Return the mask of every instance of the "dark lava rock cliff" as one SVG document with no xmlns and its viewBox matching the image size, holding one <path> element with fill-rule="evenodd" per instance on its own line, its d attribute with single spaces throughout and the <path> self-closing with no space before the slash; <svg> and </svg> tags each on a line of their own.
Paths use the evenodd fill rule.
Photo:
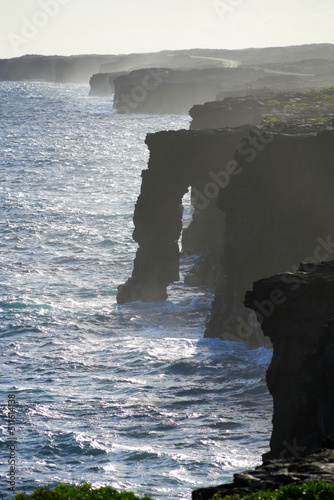
<svg viewBox="0 0 334 500">
<path fill-rule="evenodd" d="M 273 428 L 269 452 L 265 455 L 264 459 L 295 455 L 302 455 L 312 450 L 319 448 L 327 437 L 334 439 L 334 319 L 334 261 L 317 263 L 317 255 L 327 259 L 334 251 L 334 240 L 330 234 L 325 241 L 320 240 L 314 251 L 316 255 L 314 259 L 302 264 L 296 272 L 279 274 L 272 277 L 255 282 L 252 291 L 247 292 L 245 302 L 246 306 L 254 310 L 265 334 L 269 337 L 273 345 L 273 357 L 267 372 L 267 384 L 274 401 Z"/>
<path fill-rule="evenodd" d="M 290 127 L 283 124 L 275 124 L 276 129 L 251 129 L 248 136 L 242 140 L 237 149 L 235 160 L 238 166 L 239 175 L 235 176 L 226 188 L 222 188 L 219 193 L 218 206 L 225 214 L 225 226 L 224 245 L 220 278 L 205 335 L 233 340 L 249 339 L 256 331 L 252 317 L 242 306 L 244 294 L 252 285 L 253 281 L 284 271 L 295 270 L 298 263 L 308 258 L 320 258 L 324 253 L 314 254 L 321 241 L 325 251 L 327 238 L 332 234 L 334 210 L 334 200 L 331 193 L 334 179 L 333 159 L 334 155 L 334 130 L 317 130 L 316 126 Z"/>
</svg>

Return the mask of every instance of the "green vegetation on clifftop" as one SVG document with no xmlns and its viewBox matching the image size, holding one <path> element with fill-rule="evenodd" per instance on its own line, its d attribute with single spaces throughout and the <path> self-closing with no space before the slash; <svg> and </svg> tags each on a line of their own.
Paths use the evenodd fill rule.
<svg viewBox="0 0 334 500">
<path fill-rule="evenodd" d="M 276 121 L 280 121 L 285 122 L 295 118 L 309 123 L 316 122 L 321 122 L 326 123 L 334 118 L 334 85 L 332 87 L 305 92 L 290 92 L 277 94 L 274 100 L 271 96 L 268 100 L 262 98 L 263 104 L 268 107 L 261 124 Z"/>
</svg>

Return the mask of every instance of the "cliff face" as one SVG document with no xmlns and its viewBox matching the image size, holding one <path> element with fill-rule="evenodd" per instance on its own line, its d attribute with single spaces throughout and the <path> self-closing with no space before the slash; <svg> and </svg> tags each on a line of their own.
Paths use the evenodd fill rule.
<svg viewBox="0 0 334 500">
<path fill-rule="evenodd" d="M 89 96 L 111 96 L 114 92 L 114 83 L 115 79 L 126 73 L 124 72 L 120 72 L 116 73 L 98 73 L 93 75 L 89 80 L 90 88 Z"/>
<path fill-rule="evenodd" d="M 54 82 L 55 80 L 55 71 L 56 61 L 59 59 L 55 56 L 46 57 L 38 56 L 26 56 L 10 59 L 4 59 L 0 60 L 0 79 L 5 80 L 15 81 L 36 79 Z"/>
<path fill-rule="evenodd" d="M 114 107 L 120 113 L 146 113 L 187 114 L 193 103 L 202 103 L 206 101 L 215 99 L 217 92 L 223 89 L 230 90 L 238 88 L 242 89 L 245 83 L 264 74 L 263 70 L 248 68 L 215 68 L 180 70 L 165 69 L 161 68 L 150 68 L 133 71 L 116 79 L 114 83 L 115 89 Z"/>
<path fill-rule="evenodd" d="M 333 75 L 334 45 L 330 44 L 314 44 L 298 46 L 257 49 L 231 50 L 197 49 L 134 54 L 106 55 L 47 56 L 33 55 L 0 60 L 0 79 L 17 81 L 24 80 L 44 80 L 53 82 L 72 83 L 87 83 L 92 75 L 98 73 L 115 73 L 128 72 L 144 68 L 168 68 L 176 70 L 208 69 L 209 71 L 213 68 L 221 69 L 225 65 L 235 66 L 241 64 L 239 70 L 245 70 L 244 74 L 239 72 L 232 85 L 227 84 L 220 87 L 216 93 L 223 91 L 223 97 L 236 90 L 241 95 L 249 94 L 255 89 L 271 86 L 273 90 L 316 88 L 332 85 Z M 200 94 L 201 99 L 190 102 L 187 111 L 196 102 L 215 99 L 215 95 L 211 95 L 211 90 L 209 95 Z M 287 74 L 278 76 L 277 72 L 282 72 Z M 234 76 L 233 71 L 229 74 Z"/>
<path fill-rule="evenodd" d="M 188 271 L 184 278 L 185 283 L 192 286 L 211 286 L 214 291 L 217 281 L 220 265 L 220 259 L 222 255 L 225 230 L 225 214 L 216 207 L 216 196 L 212 199 L 198 197 L 198 193 L 203 191 L 204 186 L 202 182 L 200 186 L 201 191 L 195 187 L 191 189 L 192 199 L 202 207 L 207 201 L 207 206 L 200 210 L 195 210 L 191 223 L 182 233 L 182 253 L 188 256 L 192 256 L 193 262 L 192 268 Z M 231 141 L 231 149 L 233 146 L 233 141 Z"/>
<path fill-rule="evenodd" d="M 265 455 L 263 459 L 302 455 L 321 446 L 326 437 L 334 438 L 334 322 L 334 275 L 334 260 L 327 263 L 317 264 L 313 262 L 302 264 L 297 272 L 278 275 L 255 282 L 252 291 L 246 293 L 245 305 L 254 310 L 265 334 L 271 339 L 273 346 L 273 358 L 267 373 L 267 384 L 274 401 L 273 430 L 270 445 L 270 452 Z M 331 235 L 324 244 L 320 239 L 315 252 L 326 256 L 333 252 L 334 248 Z"/>
<path fill-rule="evenodd" d="M 325 253 L 327 239 L 332 233 L 332 222 L 334 214 L 334 201 L 331 194 L 333 183 L 334 130 L 317 131 L 312 126 L 308 131 L 306 126 L 302 128 L 290 129 L 283 124 L 279 124 L 280 132 L 252 129 L 247 139 L 240 143 L 235 159 L 238 165 L 239 175 L 234 178 L 227 188 L 220 190 L 218 206 L 225 214 L 225 233 L 221 275 L 205 335 L 233 340 L 249 339 L 258 333 L 258 329 L 253 320 L 253 316 L 243 308 L 244 293 L 251 287 L 253 282 L 265 275 L 270 275 L 287 270 L 296 270 L 296 263 L 308 258 L 320 260 Z M 324 252 L 315 252 L 322 243 L 324 247 Z"/>
<path fill-rule="evenodd" d="M 210 252 L 218 230 L 219 238 L 223 237 L 224 227 L 217 228 L 223 219 L 215 204 L 219 189 L 218 185 L 214 180 L 217 174 L 232 157 L 237 146 L 243 136 L 247 133 L 247 129 L 233 129 L 199 131 L 178 131 L 160 132 L 148 135 L 146 141 L 150 151 L 148 169 L 142 172 L 142 187 L 135 209 L 134 219 L 135 229 L 132 237 L 139 243 L 132 276 L 125 285 L 120 285 L 117 298 L 119 303 L 140 300 L 144 301 L 165 300 L 167 296 L 166 287 L 172 282 L 179 279 L 179 259 L 180 253 L 178 242 L 182 229 L 182 198 L 190 186 L 194 194 L 193 203 L 200 223 L 194 225 L 201 234 L 205 231 L 209 235 L 203 244 L 203 237 L 198 238 L 194 229 L 183 239 L 186 253 L 195 253 L 201 246 L 202 256 L 209 260 L 216 258 Z M 211 220 L 211 215 L 215 213 L 220 214 Z M 208 187 L 208 180 L 212 181 Z M 215 262 L 216 269 L 219 262 Z"/>
<path fill-rule="evenodd" d="M 261 99 L 249 96 L 244 97 L 226 98 L 221 101 L 208 102 L 203 105 L 195 105 L 190 109 L 189 113 L 192 118 L 190 129 L 221 128 L 228 126 L 235 127 L 245 124 L 256 125 L 260 122 L 266 108 Z M 270 106 L 271 110 L 274 106 Z"/>
<path fill-rule="evenodd" d="M 324 122 L 334 118 L 333 100 L 334 102 L 334 86 L 316 91 L 274 93 L 267 90 L 243 97 L 226 97 L 220 101 L 207 102 L 203 105 L 196 105 L 191 108 L 189 113 L 193 120 L 190 125 L 190 129 L 216 128 L 238 126 L 247 123 L 251 125 L 257 125 L 260 123 L 279 121 L 286 122 L 299 120 L 304 122 L 313 123 L 318 120 Z"/>
<path fill-rule="evenodd" d="M 243 95 L 257 89 L 268 89 L 268 84 L 277 90 L 282 90 L 282 86 L 293 89 L 309 89 L 322 87 L 332 84 L 333 73 L 334 45 L 311 45 L 309 46 L 238 50 L 234 51 L 214 50 L 194 50 L 163 53 L 141 59 L 141 66 L 132 54 L 133 72 L 115 81 L 115 94 L 114 107 L 121 113 L 186 113 L 195 104 L 202 104 L 216 99 L 217 93 L 225 97 L 231 93 Z M 254 122 L 247 119 L 241 121 L 241 116 L 235 121 L 230 115 L 230 121 L 218 125 L 219 127 L 234 126 Z M 149 68 L 154 70 L 154 62 L 156 68 L 160 70 L 159 78 L 150 79 L 147 73 Z M 108 66 L 108 71 L 118 71 L 126 68 L 118 66 L 117 70 Z M 211 118 L 208 128 L 216 127 Z M 319 57 L 323 57 L 323 64 L 317 63 Z M 195 128 L 206 128 L 202 124 Z M 161 68 L 169 68 L 163 72 Z M 288 74 L 276 75 L 281 72 Z"/>
<path fill-rule="evenodd" d="M 16 58 L 0 60 L 0 79 L 17 81 L 24 80 L 42 80 L 60 83 L 87 83 L 92 74 L 99 71 L 101 64 L 112 60 L 114 56 L 94 55 L 72 56 L 67 57 L 63 56 L 48 56 L 29 55 Z"/>
<path fill-rule="evenodd" d="M 191 284 L 216 284 L 215 298 L 204 336 L 237 341 L 247 340 L 252 346 L 263 344 L 262 332 L 243 303 L 244 293 L 262 276 L 293 269 L 296 263 L 308 258 L 318 258 L 322 253 L 314 257 L 315 250 L 322 241 L 326 247 L 326 239 L 331 233 L 334 214 L 334 201 L 332 196 L 334 144 L 334 130 L 324 130 L 322 125 L 288 127 L 280 122 L 268 128 L 260 129 L 245 127 L 234 129 L 222 129 L 161 132 L 148 135 L 147 141 L 150 151 L 149 169 L 142 172 L 143 178 L 141 192 L 136 205 L 134 218 L 135 228 L 133 237 L 139 244 L 132 276 L 118 291 L 118 302 L 166 300 L 167 296 L 166 288 L 172 282 L 179 279 L 179 251 L 178 242 L 182 229 L 182 197 L 191 186 L 195 213 L 193 221 L 183 236 L 183 251 L 188 254 L 201 254 L 187 280 Z"/>
</svg>

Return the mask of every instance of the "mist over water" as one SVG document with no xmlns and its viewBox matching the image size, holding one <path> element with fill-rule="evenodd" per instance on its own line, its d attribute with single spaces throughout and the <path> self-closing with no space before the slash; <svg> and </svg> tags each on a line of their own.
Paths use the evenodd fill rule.
<svg viewBox="0 0 334 500">
<path fill-rule="evenodd" d="M 186 287 L 181 281 L 171 286 L 167 303 L 116 305 L 116 287 L 130 276 L 136 245 L 132 240 L 134 204 L 140 191 L 141 172 L 147 165 L 148 151 L 144 143 L 146 133 L 160 130 L 189 128 L 189 116 L 153 115 L 116 115 L 109 98 L 88 98 L 88 85 L 0 82 L 0 195 L 2 216 L 0 223 L 0 308 L 2 432 L 0 439 L 1 456 L 0 489 L 5 498 L 11 498 L 4 478 L 8 471 L 6 443 L 8 439 L 5 404 L 9 393 L 14 393 L 18 404 L 17 443 L 17 490 L 30 492 L 39 485 L 90 481 L 95 486 L 108 484 L 159 499 L 190 498 L 192 489 L 231 480 L 233 473 L 260 463 L 262 453 L 267 452 L 271 425 L 272 403 L 265 384 L 265 372 L 272 354 L 264 349 L 249 351 L 244 345 L 202 338 L 212 295 L 207 289 Z"/>
</svg>

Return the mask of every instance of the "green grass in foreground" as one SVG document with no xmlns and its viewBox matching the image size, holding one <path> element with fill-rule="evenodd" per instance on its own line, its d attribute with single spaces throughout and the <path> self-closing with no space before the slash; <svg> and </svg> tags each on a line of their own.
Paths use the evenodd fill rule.
<svg viewBox="0 0 334 500">
<path fill-rule="evenodd" d="M 334 500 L 334 483 L 330 483 L 322 481 L 316 482 L 308 481 L 298 486 L 293 484 L 281 487 L 274 491 L 257 492 L 246 496 L 242 500 Z M 223 497 L 218 493 L 214 495 L 213 500 L 231 500 L 235 498 L 235 496 L 228 495 Z"/>
<path fill-rule="evenodd" d="M 146 495 L 141 499 L 132 492 L 119 492 L 115 489 L 109 486 L 93 489 L 89 483 L 79 486 L 68 486 L 64 484 L 59 484 L 56 488 L 52 490 L 43 487 L 36 489 L 30 496 L 23 493 L 16 494 L 13 500 L 150 500 L 150 497 Z M 334 500 L 334 483 L 330 483 L 322 481 L 316 482 L 308 481 L 301 485 L 289 485 L 281 487 L 274 491 L 257 492 L 246 496 L 242 500 Z M 237 497 L 229 495 L 222 497 L 219 493 L 214 495 L 213 500 L 233 500 Z"/>
<path fill-rule="evenodd" d="M 42 487 L 36 489 L 30 496 L 23 493 L 16 494 L 13 499 L 14 500 L 78 500 L 143 500 L 150 500 L 150 497 L 146 495 L 141 499 L 132 492 L 120 492 L 109 486 L 102 487 L 97 489 L 92 489 L 91 485 L 87 483 L 80 486 L 68 486 L 64 484 L 59 484 L 56 488 L 52 490 Z"/>
</svg>

